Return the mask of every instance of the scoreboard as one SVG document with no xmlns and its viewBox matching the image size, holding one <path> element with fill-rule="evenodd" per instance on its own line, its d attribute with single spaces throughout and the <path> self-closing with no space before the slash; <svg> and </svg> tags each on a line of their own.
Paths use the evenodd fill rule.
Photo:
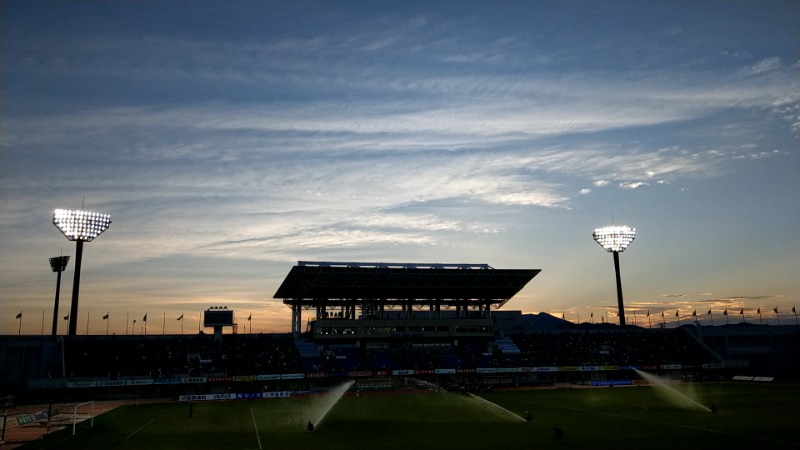
<svg viewBox="0 0 800 450">
<path fill-rule="evenodd" d="M 204 318 L 203 322 L 205 327 L 226 326 L 233 326 L 234 322 L 234 311 L 226 309 L 207 309 L 204 313 Z"/>
</svg>

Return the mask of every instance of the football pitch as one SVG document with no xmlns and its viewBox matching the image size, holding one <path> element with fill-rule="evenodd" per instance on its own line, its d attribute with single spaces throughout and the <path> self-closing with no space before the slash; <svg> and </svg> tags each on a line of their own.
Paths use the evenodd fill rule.
<svg viewBox="0 0 800 450">
<path fill-rule="evenodd" d="M 680 448 L 727 449 L 800 449 L 800 385 L 712 383 L 677 385 L 673 387 L 704 405 L 717 407 L 714 413 L 677 404 L 651 386 L 632 387 L 505 390 L 482 394 L 480 399 L 466 394 L 429 391 L 371 392 L 358 396 L 350 392 L 335 403 L 321 421 L 317 418 L 327 409 L 324 396 L 314 396 L 218 402 L 194 402 L 190 412 L 188 403 L 171 403 L 121 407 L 96 417 L 92 429 L 87 421 L 78 425 L 76 435 L 68 428 L 26 445 L 22 449 L 219 449 L 232 450 L 267 449 L 453 449 L 676 449 Z M 317 419 L 314 433 L 305 432 L 307 421 Z M 530 412 L 530 422 L 523 420 L 526 412 Z"/>
</svg>

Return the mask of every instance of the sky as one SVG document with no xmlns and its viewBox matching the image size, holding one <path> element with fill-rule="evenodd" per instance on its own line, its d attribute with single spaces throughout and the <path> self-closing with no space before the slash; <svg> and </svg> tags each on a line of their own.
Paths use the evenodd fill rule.
<svg viewBox="0 0 800 450">
<path fill-rule="evenodd" d="M 69 314 L 76 246 L 51 224 L 55 208 L 80 209 L 111 214 L 111 228 L 83 248 L 77 333 L 140 333 L 147 313 L 149 334 L 197 332 L 201 311 L 214 305 L 235 309 L 241 332 L 288 332 L 291 310 L 272 296 L 296 261 L 484 263 L 500 269 L 542 269 L 503 309 L 549 313 L 572 321 L 617 322 L 613 258 L 591 239 L 594 228 L 614 224 L 636 227 L 638 237 L 620 257 L 627 320 L 642 325 L 690 323 L 694 311 L 701 324 L 752 322 L 790 324 L 800 291 L 800 212 L 798 3 L 793 0 L 741 1 L 306 1 L 7 1 L 2 1 L 2 104 L 0 130 L 0 334 L 50 333 L 56 283 L 47 258 L 64 254 L 73 257 L 62 277 L 59 317 Z M 59 318 L 59 334 L 67 333 L 67 322 Z"/>
</svg>

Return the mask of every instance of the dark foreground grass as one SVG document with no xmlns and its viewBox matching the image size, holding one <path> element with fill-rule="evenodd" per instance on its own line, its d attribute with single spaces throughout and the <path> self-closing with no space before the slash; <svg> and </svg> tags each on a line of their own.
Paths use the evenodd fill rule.
<svg viewBox="0 0 800 450">
<path fill-rule="evenodd" d="M 678 388 L 695 390 L 691 394 L 705 405 L 716 404 L 717 414 L 685 409 L 673 405 L 650 387 L 500 391 L 483 396 L 498 406 L 460 394 L 428 392 L 380 393 L 344 397 L 311 434 L 305 432 L 306 421 L 318 415 L 319 398 L 298 398 L 206 403 L 194 403 L 192 418 L 187 404 L 176 403 L 122 407 L 97 417 L 94 428 L 80 423 L 76 437 L 68 429 L 27 445 L 23 449 L 223 449 L 228 450 L 263 449 L 412 449 L 596 449 L 600 448 L 629 449 L 800 449 L 800 386 L 703 384 Z M 534 419 L 528 424 L 520 418 L 528 410 Z M 563 438 L 555 437 L 555 427 L 563 430 Z"/>
</svg>

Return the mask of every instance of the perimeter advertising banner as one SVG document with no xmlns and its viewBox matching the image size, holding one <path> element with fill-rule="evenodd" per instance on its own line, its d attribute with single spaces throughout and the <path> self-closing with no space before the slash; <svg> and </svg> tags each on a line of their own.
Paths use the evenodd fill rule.
<svg viewBox="0 0 800 450">
<path fill-rule="evenodd" d="M 97 387 L 107 387 L 122 386 L 126 386 L 126 381 L 124 380 L 119 380 L 115 381 L 97 381 Z"/>
<path fill-rule="evenodd" d="M 183 402 L 188 401 L 216 401 L 242 399 L 258 399 L 281 398 L 285 398 L 290 397 L 291 393 L 290 391 L 278 391 L 276 392 L 240 393 L 218 394 L 207 394 L 185 395 L 179 396 L 179 401 Z"/>
</svg>

